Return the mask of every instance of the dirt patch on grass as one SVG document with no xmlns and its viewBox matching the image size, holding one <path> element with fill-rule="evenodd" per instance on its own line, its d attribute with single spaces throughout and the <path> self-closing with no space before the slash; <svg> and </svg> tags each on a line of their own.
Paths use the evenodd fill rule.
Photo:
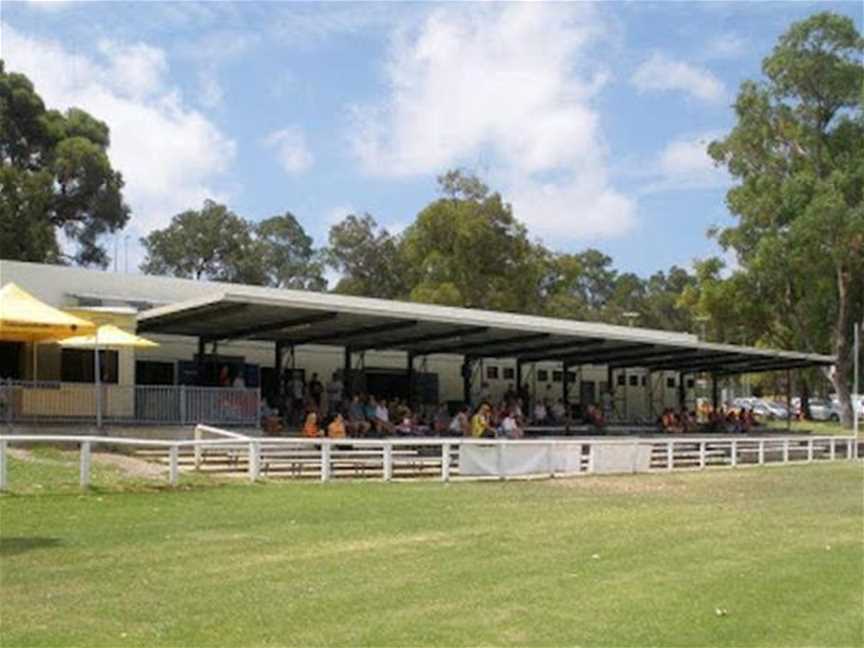
<svg viewBox="0 0 864 648">
<path fill-rule="evenodd" d="M 116 468 L 128 476 L 144 478 L 155 478 L 163 476 L 166 472 L 166 468 L 161 465 L 126 455 L 110 453 L 94 453 L 92 457 L 95 464 Z"/>
<path fill-rule="evenodd" d="M 103 452 L 93 452 L 92 457 L 92 464 L 113 468 L 121 472 L 125 476 L 139 478 L 153 478 L 160 477 L 165 474 L 166 470 L 163 466 L 126 455 Z M 78 451 L 60 451 L 57 458 L 44 457 L 34 454 L 31 450 L 18 448 L 8 448 L 9 455 L 19 461 L 36 464 L 55 466 L 68 466 L 77 462 L 80 455 Z"/>
</svg>

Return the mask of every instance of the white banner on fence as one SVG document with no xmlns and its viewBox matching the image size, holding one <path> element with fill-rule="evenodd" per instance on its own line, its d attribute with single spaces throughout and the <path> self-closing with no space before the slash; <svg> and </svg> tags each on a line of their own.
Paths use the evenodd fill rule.
<svg viewBox="0 0 864 648">
<path fill-rule="evenodd" d="M 553 444 L 539 443 L 530 443 L 491 445 L 466 444 L 460 446 L 459 463 L 460 476 L 509 476 L 556 473 L 571 473 L 580 471 L 582 452 L 582 445 L 577 443 L 571 444 Z"/>
</svg>

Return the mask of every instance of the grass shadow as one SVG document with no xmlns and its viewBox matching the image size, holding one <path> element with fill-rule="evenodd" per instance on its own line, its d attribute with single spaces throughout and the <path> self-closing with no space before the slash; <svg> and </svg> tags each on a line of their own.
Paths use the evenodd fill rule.
<svg viewBox="0 0 864 648">
<path fill-rule="evenodd" d="M 13 537 L 11 538 L 0 538 L 0 556 L 9 556 L 21 554 L 32 550 L 50 548 L 59 546 L 61 542 L 58 538 L 44 537 Z"/>
</svg>

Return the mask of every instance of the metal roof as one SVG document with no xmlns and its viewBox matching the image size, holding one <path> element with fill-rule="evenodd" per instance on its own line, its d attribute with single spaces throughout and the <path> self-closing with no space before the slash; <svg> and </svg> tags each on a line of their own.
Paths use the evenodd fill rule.
<svg viewBox="0 0 864 648">
<path fill-rule="evenodd" d="M 834 357 L 700 342 L 691 334 L 543 317 L 368 298 L 237 285 L 206 296 L 159 307 L 138 314 L 138 332 L 196 336 L 210 340 L 252 339 L 279 342 L 296 346 L 311 344 L 346 347 L 352 350 L 402 350 L 416 355 L 457 354 L 475 358 L 517 358 L 525 362 L 562 361 L 570 365 L 601 364 L 618 368 L 631 367 L 692 372 L 741 373 L 834 364 Z"/>
</svg>

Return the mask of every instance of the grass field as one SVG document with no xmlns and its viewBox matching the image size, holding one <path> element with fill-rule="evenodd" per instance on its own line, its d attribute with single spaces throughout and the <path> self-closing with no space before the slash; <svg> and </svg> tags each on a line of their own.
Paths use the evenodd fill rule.
<svg viewBox="0 0 864 648">
<path fill-rule="evenodd" d="M 840 423 L 827 421 L 791 421 L 791 428 L 792 432 L 809 432 L 814 435 L 823 436 L 834 436 L 838 435 L 851 436 L 853 431 L 842 426 Z M 777 429 L 784 432 L 787 428 L 786 420 L 774 420 L 767 423 L 768 427 Z M 859 436 L 864 435 L 861 428 L 864 428 L 864 422 L 859 429 Z"/>
<path fill-rule="evenodd" d="M 864 642 L 864 518 L 860 462 L 689 473 L 506 483 L 292 483 L 197 485 L 174 491 L 124 484 L 106 471 L 95 476 L 106 488 L 83 496 L 56 475 L 56 465 L 11 461 L 12 484 L 31 480 L 26 493 L 0 496 L 0 643 L 4 647 L 28 645 L 171 646 L 298 645 L 692 645 L 859 646 Z"/>
</svg>

